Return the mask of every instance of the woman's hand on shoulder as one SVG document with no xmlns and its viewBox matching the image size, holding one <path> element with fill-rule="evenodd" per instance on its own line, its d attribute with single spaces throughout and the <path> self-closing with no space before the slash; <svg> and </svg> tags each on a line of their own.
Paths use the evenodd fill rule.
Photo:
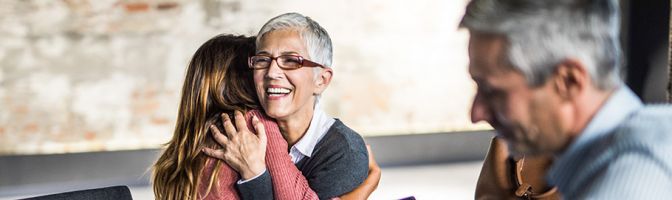
<svg viewBox="0 0 672 200">
<path fill-rule="evenodd" d="M 203 148 L 203 152 L 207 155 L 224 161 L 241 175 L 242 180 L 247 180 L 256 176 L 262 173 L 266 170 L 265 158 L 266 152 L 267 140 L 264 126 L 256 116 L 253 116 L 252 122 L 257 134 L 249 130 L 243 113 L 239 111 L 234 111 L 234 117 L 235 125 L 226 113 L 221 114 L 222 122 L 226 135 L 221 133 L 218 127 L 214 125 L 210 126 L 210 131 L 217 143 L 224 148 L 219 149 Z"/>
</svg>

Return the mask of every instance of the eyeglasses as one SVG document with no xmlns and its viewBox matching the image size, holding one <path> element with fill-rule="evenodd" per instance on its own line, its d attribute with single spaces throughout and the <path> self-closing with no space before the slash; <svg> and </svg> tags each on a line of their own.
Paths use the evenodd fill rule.
<svg viewBox="0 0 672 200">
<path fill-rule="evenodd" d="M 268 69 L 270 66 L 272 61 L 275 60 L 281 69 L 290 70 L 298 69 L 302 67 L 319 67 L 326 68 L 325 66 L 303 58 L 302 56 L 292 55 L 283 55 L 276 57 L 269 56 L 265 55 L 257 55 L 251 56 L 248 60 L 248 64 L 249 68 L 254 69 Z"/>
</svg>

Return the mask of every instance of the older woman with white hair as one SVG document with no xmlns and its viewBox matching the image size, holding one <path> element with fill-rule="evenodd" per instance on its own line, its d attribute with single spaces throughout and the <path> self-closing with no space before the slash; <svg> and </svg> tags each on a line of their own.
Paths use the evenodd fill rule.
<svg viewBox="0 0 672 200">
<path fill-rule="evenodd" d="M 329 85 L 333 74 L 332 57 L 332 42 L 325 29 L 313 20 L 298 13 L 288 13 L 273 18 L 262 27 L 257 37 L 255 54 L 249 58 L 249 67 L 252 71 L 256 92 L 264 114 L 274 120 L 289 148 L 287 152 L 295 166 L 277 170 L 265 163 L 266 140 L 245 130 L 246 124 L 242 114 L 238 114 L 234 120 L 224 115 L 224 135 L 217 129 L 213 129 L 216 141 L 224 147 L 220 150 L 206 149 L 208 155 L 224 160 L 242 176 L 238 184 L 238 190 L 243 198 L 258 199 L 272 199 L 274 190 L 277 195 L 278 187 L 291 187 L 299 190 L 295 198 L 301 198 L 315 194 L 320 200 L 338 197 L 344 198 L 365 199 L 376 187 L 380 176 L 379 171 L 369 175 L 369 157 L 366 146 L 361 136 L 339 120 L 329 116 L 321 109 L 319 98 Z M 292 171 L 291 180 L 287 181 L 287 170 Z M 283 180 L 287 184 L 277 184 Z M 236 127 L 231 122 L 235 120 Z"/>
</svg>

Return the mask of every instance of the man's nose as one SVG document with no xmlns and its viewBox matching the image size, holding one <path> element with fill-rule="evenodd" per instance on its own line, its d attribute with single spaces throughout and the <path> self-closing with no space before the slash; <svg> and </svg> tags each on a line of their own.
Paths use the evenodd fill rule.
<svg viewBox="0 0 672 200">
<path fill-rule="evenodd" d="M 471 119 L 472 123 L 476 123 L 482 121 L 484 121 L 489 122 L 491 117 L 488 105 L 483 98 L 483 97 L 478 91 L 474 98 L 471 109 Z"/>
</svg>

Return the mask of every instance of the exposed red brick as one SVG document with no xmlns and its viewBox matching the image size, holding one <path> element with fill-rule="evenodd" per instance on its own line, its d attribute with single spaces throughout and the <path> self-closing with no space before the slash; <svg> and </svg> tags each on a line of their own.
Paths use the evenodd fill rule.
<svg viewBox="0 0 672 200">
<path fill-rule="evenodd" d="M 141 115 L 148 115 L 153 113 L 159 109 L 160 105 L 159 101 L 158 101 L 154 99 L 144 99 L 138 101 L 133 105 L 132 106 L 132 111 L 134 114 Z"/>
<path fill-rule="evenodd" d="M 92 131 L 87 131 L 84 133 L 84 137 L 85 139 L 91 141 L 89 140 L 94 140 L 96 137 L 96 133 Z"/>
<path fill-rule="evenodd" d="M 139 99 L 141 96 L 140 91 L 136 90 L 133 90 L 132 94 L 131 95 L 132 98 L 135 99 Z"/>
<path fill-rule="evenodd" d="M 19 105 L 15 107 L 14 108 L 14 112 L 17 114 L 24 114 L 22 115 L 28 114 L 29 110 L 28 106 L 24 105 Z"/>
<path fill-rule="evenodd" d="M 31 123 L 27 125 L 26 125 L 23 130 L 24 132 L 29 133 L 35 133 L 39 130 L 39 126 L 35 123 Z"/>
<path fill-rule="evenodd" d="M 164 3 L 160 3 L 157 5 L 157 9 L 160 10 L 168 10 L 176 8 L 180 5 L 179 4 L 175 2 L 162 2 Z"/>
<path fill-rule="evenodd" d="M 124 4 L 124 8 L 125 8 L 127 12 L 145 12 L 149 10 L 150 6 L 146 3 L 142 2 L 137 2 L 139 3 L 128 3 Z"/>
<path fill-rule="evenodd" d="M 169 122 L 169 120 L 165 118 L 162 118 L 154 117 L 151 119 L 151 123 L 153 124 L 160 125 L 168 124 Z"/>
</svg>

